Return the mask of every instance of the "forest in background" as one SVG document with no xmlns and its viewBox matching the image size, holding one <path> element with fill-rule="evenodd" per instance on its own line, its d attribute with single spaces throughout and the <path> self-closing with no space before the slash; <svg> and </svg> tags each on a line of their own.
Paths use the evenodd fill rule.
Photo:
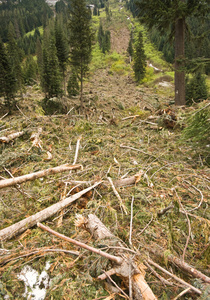
<svg viewBox="0 0 210 300">
<path fill-rule="evenodd" d="M 166 61 L 163 55 L 151 41 L 152 33 L 135 18 L 127 8 L 133 5 L 131 1 L 86 1 L 87 5 L 95 5 L 90 10 L 85 9 L 86 23 L 83 37 L 89 36 L 91 41 L 84 49 L 85 65 L 79 65 L 76 57 L 82 53 L 71 51 L 77 49 L 75 29 L 71 4 L 79 1 L 57 1 L 55 7 L 46 7 L 49 13 L 46 18 L 44 1 L 39 2 L 44 11 L 41 23 L 34 17 L 30 29 L 17 39 L 16 26 L 12 19 L 7 24 L 7 38 L 0 43 L 0 62 L 6 72 L 0 74 L 0 177 L 0 299 L 18 299 L 34 297 L 36 290 L 43 294 L 43 299 L 142 299 L 135 282 L 147 284 L 148 291 L 152 290 L 158 299 L 208 299 L 209 292 L 209 154 L 210 108 L 208 98 L 209 93 L 208 56 L 199 58 L 190 68 L 187 87 L 192 93 L 187 106 L 174 106 L 174 64 Z M 112 275 L 106 280 L 99 281 L 100 276 L 104 277 L 116 263 L 97 255 L 102 251 L 121 264 L 121 256 L 128 264 L 124 267 L 129 273 Z M 64 235 L 99 250 L 95 254 L 51 235 L 44 230 L 43 224 Z M 32 1 L 3 1 L 4 6 L 10 4 L 10 10 L 18 11 L 18 2 L 23 7 L 33 5 L 36 15 L 36 4 Z M 98 222 L 97 228 L 110 228 L 105 239 L 97 239 L 98 230 L 91 231 L 91 223 Z M 32 287 L 24 278 L 26 270 L 37 273 L 37 280 Z M 69 198 L 75 200 L 66 207 L 45 216 L 45 209 L 52 212 L 52 207 L 61 205 Z M 192 41 L 192 59 L 197 58 L 198 48 Z M 28 220 L 43 213 L 45 218 L 32 223 Z M 20 222 L 24 222 L 26 227 L 10 229 Z M 169 52 L 173 47 L 168 42 Z M 43 278 L 43 272 L 49 274 Z M 22 176 L 28 180 L 23 182 Z M 90 235 L 85 229 L 89 228 Z"/>
</svg>

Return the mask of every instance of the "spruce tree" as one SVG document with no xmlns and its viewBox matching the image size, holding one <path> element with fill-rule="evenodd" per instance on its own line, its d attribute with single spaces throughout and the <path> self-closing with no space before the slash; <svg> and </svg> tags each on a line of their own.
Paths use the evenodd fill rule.
<svg viewBox="0 0 210 300">
<path fill-rule="evenodd" d="M 13 24 L 10 21 L 8 32 L 8 37 L 7 50 L 10 63 L 12 67 L 13 76 L 15 77 L 16 81 L 17 89 L 21 90 L 22 86 L 23 76 L 22 77 L 21 60 L 21 52 L 17 44 L 15 37 L 15 32 Z"/>
<path fill-rule="evenodd" d="M 64 94 L 66 91 L 65 76 L 65 72 L 67 68 L 67 64 L 69 56 L 69 48 L 66 35 L 62 25 L 64 25 L 61 18 L 59 21 L 57 17 L 55 23 L 55 42 L 59 64 L 60 69 L 62 74 L 64 85 Z"/>
<path fill-rule="evenodd" d="M 51 32 L 49 37 L 48 39 L 46 34 L 46 38 L 45 43 L 44 42 L 43 49 L 43 62 L 42 79 L 42 83 L 43 91 L 45 92 L 46 98 L 58 97 L 62 94 L 61 83 L 61 76 L 59 68 L 59 63 L 56 52 L 55 39 L 53 32 Z"/>
<path fill-rule="evenodd" d="M 70 46 L 70 56 L 71 64 L 76 71 L 80 82 L 80 95 L 81 107 L 83 107 L 83 84 L 84 78 L 87 73 L 89 64 L 91 60 L 91 56 L 93 37 L 93 33 L 91 27 L 91 21 L 90 16 L 89 9 L 86 8 L 86 0 L 70 0 L 70 20 L 69 24 L 70 34 L 69 38 Z"/>
<path fill-rule="evenodd" d="M 188 105 L 190 105 L 194 102 L 199 102 L 202 100 L 203 100 L 207 99 L 208 95 L 208 88 L 206 82 L 205 75 L 203 75 L 201 71 L 199 71 L 194 74 L 192 79 L 188 81 L 187 79 L 186 90 L 186 101 Z"/>
<path fill-rule="evenodd" d="M 0 40 L 0 96 L 3 96 L 5 100 L 5 104 L 8 108 L 10 113 L 12 108 L 16 92 L 16 82 L 9 59 L 6 49 L 1 39 Z"/>
<path fill-rule="evenodd" d="M 135 44 L 134 55 L 134 63 L 133 67 L 135 75 L 135 79 L 138 81 L 142 81 L 145 75 L 146 69 L 146 58 L 144 50 L 143 41 L 143 37 L 141 31 L 140 33 L 139 31 L 137 40 Z"/>
<path fill-rule="evenodd" d="M 168 30 L 174 38 L 175 56 L 175 105 L 185 105 L 185 45 L 185 41 L 186 19 L 191 16 L 196 15 L 203 15 L 203 16 L 209 12 L 209 1 L 203 0 L 175 0 L 171 1 L 167 0 L 136 0 L 136 5 L 139 9 L 139 14 L 140 20 L 150 27 L 148 28 L 156 27 L 160 32 L 164 34 Z"/>
<path fill-rule="evenodd" d="M 77 75 L 75 71 L 76 70 L 72 70 L 72 71 L 69 77 L 67 89 L 68 93 L 70 97 L 73 96 L 77 96 L 79 93 L 79 87 Z"/>
</svg>

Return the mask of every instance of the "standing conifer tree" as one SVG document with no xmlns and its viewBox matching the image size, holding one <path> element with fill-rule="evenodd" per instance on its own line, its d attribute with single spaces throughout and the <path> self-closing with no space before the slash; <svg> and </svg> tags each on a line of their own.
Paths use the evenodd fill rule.
<svg viewBox="0 0 210 300">
<path fill-rule="evenodd" d="M 69 48 L 66 35 L 62 25 L 63 25 L 63 23 L 61 17 L 58 21 L 58 18 L 56 18 L 55 23 L 55 42 L 59 64 L 63 79 L 64 85 L 64 94 L 66 91 L 66 86 L 65 73 L 67 68 L 67 64 L 69 56 Z"/>
<path fill-rule="evenodd" d="M 46 38 L 43 48 L 43 60 L 42 81 L 42 86 L 47 98 L 56 97 L 57 97 L 62 94 L 61 85 L 61 76 L 59 68 L 59 64 L 56 52 L 55 39 L 53 32 L 51 32 L 49 38 L 49 40 Z"/>
<path fill-rule="evenodd" d="M 134 55 L 134 64 L 133 66 L 136 80 L 139 81 L 140 81 L 144 78 L 146 70 L 146 58 L 144 50 L 143 41 L 143 37 L 141 31 L 140 33 L 139 31 L 137 40 L 135 44 Z"/>
<path fill-rule="evenodd" d="M 7 50 L 10 63 L 12 67 L 13 76 L 15 77 L 16 81 L 17 89 L 21 90 L 22 86 L 23 79 L 21 67 L 21 59 L 20 50 L 17 44 L 15 37 L 16 37 L 14 27 L 12 23 L 10 22 L 8 30 L 8 37 Z"/>
<path fill-rule="evenodd" d="M 70 32 L 69 40 L 70 44 L 70 55 L 71 63 L 77 73 L 80 83 L 80 95 L 81 107 L 83 107 L 83 85 L 84 77 L 88 70 L 88 66 L 91 60 L 91 56 L 93 37 L 93 33 L 91 27 L 91 22 L 89 9 L 87 9 L 85 0 L 70 0 L 70 20 L 69 24 Z"/>
<path fill-rule="evenodd" d="M 13 102 L 16 91 L 16 83 L 14 75 L 12 71 L 12 68 L 9 62 L 9 60 L 5 47 L 3 43 L 0 38 L 0 96 L 3 96 L 5 100 L 5 103 L 9 110 L 10 113 L 11 111 Z"/>
<path fill-rule="evenodd" d="M 175 51 L 175 105 L 185 105 L 185 61 L 184 63 L 185 55 L 185 49 L 184 45 L 185 37 L 185 31 L 187 26 L 186 19 L 191 16 L 196 15 L 203 15 L 203 16 L 209 12 L 209 1 L 203 0 L 140 0 L 136 0 L 136 5 L 139 10 L 139 16 L 142 22 L 149 26 L 149 28 L 156 27 L 161 33 L 165 33 L 169 28 L 170 34 L 174 37 Z"/>
</svg>

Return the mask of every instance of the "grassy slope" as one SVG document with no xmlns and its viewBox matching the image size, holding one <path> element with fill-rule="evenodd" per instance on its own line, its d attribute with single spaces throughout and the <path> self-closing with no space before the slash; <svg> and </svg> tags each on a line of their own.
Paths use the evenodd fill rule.
<svg viewBox="0 0 210 300">
<path fill-rule="evenodd" d="M 89 79 L 85 82 L 85 96 L 86 114 L 80 114 L 77 110 L 78 99 L 64 100 L 71 111 L 68 115 L 45 116 L 40 106 L 43 96 L 38 87 L 28 87 L 23 100 L 18 103 L 20 110 L 12 116 L 7 116 L 0 120 L 1 136 L 20 130 L 25 130 L 24 136 L 9 144 L 0 145 L 0 176 L 9 178 L 8 170 L 16 176 L 74 161 L 75 149 L 78 138 L 82 136 L 78 160 L 84 167 L 81 172 L 52 176 L 23 184 L 20 189 L 10 188 L 0 190 L 0 229 L 8 226 L 58 201 L 64 191 L 64 183 L 71 179 L 80 180 L 91 180 L 106 179 L 107 175 L 116 180 L 123 175 L 130 176 L 141 170 L 149 177 L 142 177 L 136 186 L 118 189 L 121 196 L 129 212 L 127 216 L 122 213 L 118 202 L 111 188 L 97 189 L 83 209 L 79 204 L 71 205 L 65 213 L 62 226 L 57 228 L 56 216 L 44 222 L 54 229 L 66 235 L 88 243 L 93 244 L 90 236 L 82 230 L 78 230 L 74 225 L 75 213 L 83 214 L 94 213 L 117 235 L 128 244 L 129 232 L 131 198 L 134 197 L 134 211 L 132 239 L 134 247 L 140 249 L 140 254 L 137 258 L 138 264 L 142 261 L 145 251 L 144 246 L 157 244 L 177 255 L 182 255 L 188 233 L 188 227 L 185 216 L 178 213 L 178 202 L 181 201 L 185 208 L 190 209 L 197 207 L 203 194 L 204 200 L 200 208 L 191 213 L 205 218 L 209 217 L 207 207 L 209 170 L 202 159 L 189 144 L 180 144 L 181 126 L 191 109 L 172 108 L 178 119 L 176 129 L 168 129 L 163 126 L 163 117 L 158 114 L 160 110 L 168 107 L 170 98 L 167 96 L 173 94 L 173 88 L 165 89 L 151 84 L 160 74 L 152 74 L 146 85 L 139 86 L 133 80 L 133 74 L 124 50 L 103 56 L 96 47 L 94 53 Z M 40 250 L 35 254 L 19 259 L 15 257 L 43 247 L 75 250 L 74 246 L 58 239 L 34 227 L 15 239 L 3 243 L 1 247 L 11 251 L 12 262 L 0 266 L 0 283 L 4 294 L 9 294 L 11 299 L 23 299 L 24 283 L 16 278 L 25 263 L 31 265 L 40 272 L 47 261 L 51 261 L 51 266 L 48 272 L 53 281 L 45 299 L 93 299 L 109 295 L 104 286 L 94 280 L 87 271 L 98 258 L 78 248 L 81 253 L 80 259 L 76 260 L 73 256 L 57 253 L 44 253 Z M 192 217 L 190 220 L 192 232 L 185 259 L 199 269 L 207 272 L 208 258 L 208 224 L 204 221 Z M 117 43 L 117 35 L 121 29 L 130 27 L 126 17 L 128 13 L 123 10 L 119 13 L 119 7 L 112 6 L 112 21 L 105 25 L 117 34 L 113 43 L 123 50 L 126 45 Z M 165 287 L 148 272 L 146 278 L 159 299 L 170 299 L 182 291 L 175 287 Z M 41 136 L 43 151 L 31 147 L 30 134 L 37 131 L 40 126 L 43 131 Z M 173 202 L 176 207 L 160 218 L 157 217 L 157 212 Z M 194 285 L 194 279 L 186 276 L 172 266 L 174 272 Z M 53 160 L 46 162 L 47 152 L 52 147 Z M 164 72 L 171 71 L 159 60 L 157 67 L 164 68 Z M 153 220 L 143 234 L 138 235 L 148 223 L 153 215 Z M 147 56 L 154 49 L 146 45 Z M 0 258 L 0 264 L 8 257 L 3 254 Z M 158 123 L 160 129 L 155 129 L 151 122 Z M 121 145 L 132 147 L 139 150 L 122 148 Z M 126 29 L 125 33 L 124 43 L 128 43 Z M 71 191 L 72 185 L 68 183 L 67 192 Z M 123 119 L 137 114 L 137 118 Z"/>
</svg>

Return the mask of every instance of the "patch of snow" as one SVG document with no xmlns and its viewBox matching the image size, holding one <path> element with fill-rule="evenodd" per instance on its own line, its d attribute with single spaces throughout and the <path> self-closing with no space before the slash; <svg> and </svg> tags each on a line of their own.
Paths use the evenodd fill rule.
<svg viewBox="0 0 210 300">
<path fill-rule="evenodd" d="M 44 269 L 40 274 L 30 266 L 29 265 L 25 265 L 21 271 L 19 275 L 17 275 L 18 279 L 24 281 L 25 285 L 25 291 L 23 295 L 22 296 L 26 298 L 28 300 L 44 300 L 46 295 L 47 288 L 49 287 L 50 282 L 50 278 L 46 271 L 50 269 L 50 263 L 46 261 L 46 265 Z"/>
</svg>

